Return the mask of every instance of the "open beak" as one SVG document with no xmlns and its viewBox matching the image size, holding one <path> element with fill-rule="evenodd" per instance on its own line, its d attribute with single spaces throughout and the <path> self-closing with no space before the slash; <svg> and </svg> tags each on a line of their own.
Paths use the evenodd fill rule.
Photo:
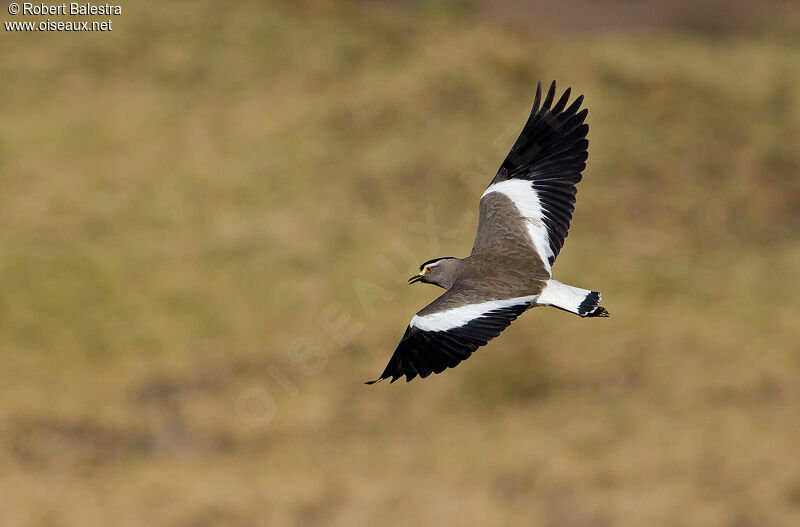
<svg viewBox="0 0 800 527">
<path fill-rule="evenodd" d="M 423 278 L 424 272 L 425 271 L 423 271 L 411 277 L 408 281 L 409 285 L 415 283 L 419 281 Z"/>
</svg>

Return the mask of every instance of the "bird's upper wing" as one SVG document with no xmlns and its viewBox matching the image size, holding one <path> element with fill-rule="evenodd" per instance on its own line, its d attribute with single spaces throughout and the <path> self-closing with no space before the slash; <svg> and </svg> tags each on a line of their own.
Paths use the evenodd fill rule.
<svg viewBox="0 0 800 527">
<path fill-rule="evenodd" d="M 547 272 L 551 275 L 551 266 L 559 252 L 567 235 L 575 201 L 576 187 L 588 156 L 588 125 L 584 124 L 588 110 L 579 110 L 584 96 L 579 96 L 567 107 L 570 91 L 569 87 L 554 105 L 556 85 L 554 81 L 540 106 L 542 91 L 539 83 L 531 113 L 522 131 L 481 199 L 478 229 L 474 249 L 508 240 L 508 233 L 523 228 L 528 233 L 525 241 L 531 245 L 542 260 Z M 509 203 L 513 203 L 513 214 L 508 214 Z"/>
<path fill-rule="evenodd" d="M 416 314 L 412 319 L 401 340 L 380 377 L 369 384 L 388 378 L 393 382 L 405 375 L 407 382 L 418 376 L 424 378 L 433 373 L 439 373 L 458 364 L 469 357 L 475 350 L 497 336 L 514 320 L 531 305 L 537 296 L 512 297 L 504 299 L 492 299 L 489 293 L 457 284 Z"/>
</svg>

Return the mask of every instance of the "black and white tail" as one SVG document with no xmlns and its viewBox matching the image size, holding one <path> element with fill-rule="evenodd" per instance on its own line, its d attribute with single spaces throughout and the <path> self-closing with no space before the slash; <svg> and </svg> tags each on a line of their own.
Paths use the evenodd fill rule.
<svg viewBox="0 0 800 527">
<path fill-rule="evenodd" d="M 570 312 L 574 313 L 582 317 L 605 317 L 609 316 L 608 311 L 603 307 L 599 305 L 602 299 L 600 292 L 587 290 L 567 285 L 551 278 L 539 297 L 535 302 L 540 305 L 549 305 Z"/>
</svg>

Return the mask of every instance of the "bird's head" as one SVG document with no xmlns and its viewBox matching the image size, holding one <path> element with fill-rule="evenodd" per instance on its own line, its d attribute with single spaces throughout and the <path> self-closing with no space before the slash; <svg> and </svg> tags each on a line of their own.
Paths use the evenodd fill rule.
<svg viewBox="0 0 800 527">
<path fill-rule="evenodd" d="M 417 282 L 429 283 L 447 289 L 451 287 L 457 276 L 462 260 L 451 257 L 441 257 L 426 262 L 421 265 L 419 273 L 411 277 L 408 281 L 410 285 Z"/>
</svg>

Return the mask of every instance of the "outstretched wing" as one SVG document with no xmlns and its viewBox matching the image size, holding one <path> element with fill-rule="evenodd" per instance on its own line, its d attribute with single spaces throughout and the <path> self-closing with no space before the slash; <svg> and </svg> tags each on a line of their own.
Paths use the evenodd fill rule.
<svg viewBox="0 0 800 527">
<path fill-rule="evenodd" d="M 539 83 L 531 113 L 522 131 L 481 199 L 480 214 L 475 248 L 496 243 L 508 234 L 510 222 L 523 227 L 528 233 L 528 240 L 543 262 L 548 273 L 567 236 L 575 201 L 576 184 L 580 181 L 588 154 L 588 125 L 584 124 L 588 110 L 579 110 L 584 96 L 577 97 L 567 108 L 571 88 L 567 89 L 554 105 L 556 85 L 554 80 L 540 106 L 542 91 Z M 515 206 L 517 214 L 509 215 L 498 213 L 510 201 Z"/>
<path fill-rule="evenodd" d="M 467 358 L 478 348 L 497 336 L 514 320 L 531 305 L 536 296 L 488 300 L 486 295 L 472 288 L 462 287 L 457 284 L 416 314 L 412 319 L 401 340 L 380 377 L 366 384 L 371 384 L 390 377 L 392 383 L 405 375 L 407 382 L 419 375 L 422 379 L 433 373 L 440 373 L 446 369 L 454 367 Z"/>
</svg>

